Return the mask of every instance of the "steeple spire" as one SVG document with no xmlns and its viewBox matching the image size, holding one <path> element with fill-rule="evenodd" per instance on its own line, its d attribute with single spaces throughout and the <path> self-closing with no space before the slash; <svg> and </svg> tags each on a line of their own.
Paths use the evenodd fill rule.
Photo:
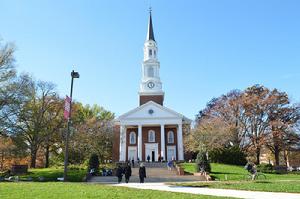
<svg viewBox="0 0 300 199">
<path fill-rule="evenodd" d="M 149 15 L 150 13 L 149 18 L 148 29 L 147 38 L 145 39 L 150 40 L 151 40 L 155 41 L 153 29 L 152 20 L 152 10 L 150 6 L 149 11 Z"/>
</svg>

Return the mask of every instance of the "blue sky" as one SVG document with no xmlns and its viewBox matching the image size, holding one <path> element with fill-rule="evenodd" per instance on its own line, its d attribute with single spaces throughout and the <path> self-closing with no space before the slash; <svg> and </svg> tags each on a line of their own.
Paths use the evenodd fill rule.
<svg viewBox="0 0 300 199">
<path fill-rule="evenodd" d="M 244 0 L 229 0 L 225 1 L 215 0 L 172 1 L 152 0 L 154 30 L 159 49 L 158 55 L 161 63 L 160 75 L 162 80 L 165 93 L 165 105 L 193 119 L 196 113 L 203 108 L 209 100 L 233 89 L 243 89 L 254 84 L 262 84 L 270 88 L 277 88 L 288 93 L 294 102 L 300 102 L 300 11 L 300 1 L 294 0 Z M 98 104 L 119 115 L 130 110 L 138 105 L 138 92 L 141 75 L 141 66 L 143 55 L 143 44 L 145 40 L 147 28 L 149 1 L 137 0 L 69 0 L 28 1 L 0 0 L 1 12 L 0 36 L 4 42 L 14 42 L 17 47 L 16 57 L 18 72 L 29 72 L 38 79 L 54 82 L 61 96 L 68 94 L 70 87 L 70 71 L 74 69 L 80 72 L 81 77 L 74 83 L 74 98 L 84 103 Z"/>
</svg>

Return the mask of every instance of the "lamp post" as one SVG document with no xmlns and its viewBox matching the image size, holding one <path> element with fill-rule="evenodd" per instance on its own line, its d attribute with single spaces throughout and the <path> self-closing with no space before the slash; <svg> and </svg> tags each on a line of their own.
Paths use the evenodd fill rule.
<svg viewBox="0 0 300 199">
<path fill-rule="evenodd" d="M 67 126 L 67 132 L 65 138 L 65 149 L 64 166 L 64 174 L 63 178 L 66 183 L 67 180 L 67 176 L 68 158 L 68 150 L 69 138 L 70 130 L 71 120 L 72 102 L 73 86 L 73 82 L 74 78 L 79 78 L 79 73 L 72 70 L 71 75 L 71 83 L 70 100 L 70 106 L 68 119 Z"/>
</svg>

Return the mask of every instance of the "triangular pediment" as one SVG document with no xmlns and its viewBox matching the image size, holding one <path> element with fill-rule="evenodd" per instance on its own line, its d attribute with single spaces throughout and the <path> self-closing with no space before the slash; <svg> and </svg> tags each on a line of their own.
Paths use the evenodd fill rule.
<svg viewBox="0 0 300 199">
<path fill-rule="evenodd" d="M 183 115 L 176 112 L 166 107 L 160 105 L 152 101 L 150 101 L 146 103 L 122 115 L 118 118 L 118 120 L 122 120 L 141 119 L 145 119 L 150 118 L 148 119 L 157 118 L 164 118 L 183 119 L 185 118 Z"/>
</svg>

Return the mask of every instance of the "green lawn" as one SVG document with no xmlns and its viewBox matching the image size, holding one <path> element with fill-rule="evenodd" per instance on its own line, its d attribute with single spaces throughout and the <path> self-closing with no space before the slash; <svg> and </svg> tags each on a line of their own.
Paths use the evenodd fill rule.
<svg viewBox="0 0 300 199">
<path fill-rule="evenodd" d="M 227 177 L 227 180 L 241 180 L 245 177 L 243 176 L 248 173 L 242 166 L 227 165 L 223 164 L 211 163 L 211 169 L 212 167 L 211 176 L 216 180 L 225 180 Z M 181 164 L 184 168 L 185 171 L 189 173 L 193 173 L 196 172 L 194 163 L 185 163 Z"/>
<path fill-rule="evenodd" d="M 203 199 L 224 198 L 229 198 L 227 197 L 217 197 L 211 196 L 197 195 L 178 193 L 167 192 L 148 190 L 143 190 L 133 189 L 122 187 L 115 187 L 103 185 L 96 184 L 74 183 L 50 182 L 45 183 L 31 182 L 21 182 L 17 183 L 0 183 L 0 199 L 17 199 L 21 198 L 24 199 L 53 199 L 51 198 L 57 199 L 62 198 L 66 199 L 70 198 L 72 199 L 95 198 L 112 198 L 116 199 L 139 198 L 150 198 L 156 199 L 160 198 L 177 199 L 188 199 L 199 198 Z"/>
<path fill-rule="evenodd" d="M 211 163 L 212 170 L 211 175 L 217 181 L 211 182 L 187 183 L 178 183 L 177 185 L 189 186 L 198 187 L 219 188 L 226 189 L 234 189 L 247 190 L 260 191 L 283 192 L 300 193 L 300 173 L 278 174 L 265 174 L 268 179 L 261 181 L 244 181 L 244 176 L 248 172 L 241 166 L 237 166 L 221 164 Z M 191 173 L 195 172 L 195 167 L 193 163 L 183 163 L 182 166 L 184 167 L 185 171 Z"/>
<path fill-rule="evenodd" d="M 28 174 L 20 176 L 21 180 L 25 180 L 29 177 L 32 177 L 34 181 L 38 181 L 38 177 L 42 177 L 41 176 L 45 178 L 45 181 L 57 181 L 58 176 L 59 177 L 63 177 L 63 168 L 45 168 L 41 169 L 30 169 Z M 68 172 L 68 177 L 69 181 L 74 182 L 82 182 L 82 181 L 86 174 L 86 170 L 84 169 L 69 169 Z"/>
<path fill-rule="evenodd" d="M 211 176 L 217 181 L 223 181 L 227 179 L 228 180 L 244 180 L 244 175 L 249 173 L 245 170 L 243 166 L 227 165 L 225 164 L 211 163 L 211 169 L 212 167 Z M 300 174 L 298 173 L 290 173 L 288 174 L 265 174 L 267 178 L 267 180 L 300 180 Z M 193 163 L 184 163 L 180 164 L 184 167 L 185 172 L 192 173 L 196 172 L 195 169 L 195 164 Z"/>
</svg>

